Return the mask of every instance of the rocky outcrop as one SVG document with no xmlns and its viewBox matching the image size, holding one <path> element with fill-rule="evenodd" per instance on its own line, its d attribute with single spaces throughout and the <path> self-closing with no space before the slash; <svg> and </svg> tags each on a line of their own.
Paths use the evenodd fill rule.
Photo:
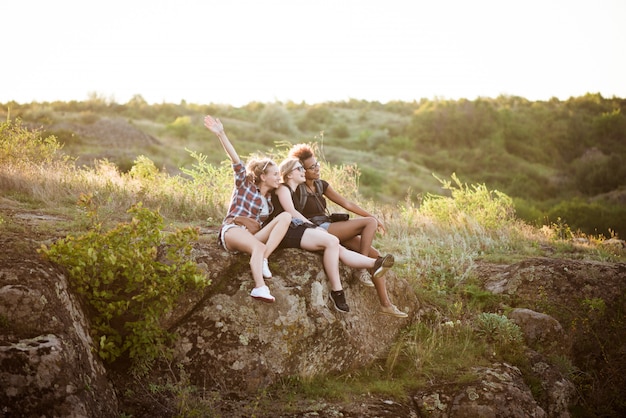
<svg viewBox="0 0 626 418">
<path fill-rule="evenodd" d="M 78 302 L 68 290 L 66 278 L 54 269 L 38 260 L 37 255 L 27 253 L 10 265 L 0 264 L 0 317 L 2 321 L 0 343 L 0 416 L 24 416 L 111 417 L 117 413 L 117 400 L 113 387 L 107 378 L 104 366 L 93 352 L 93 342 L 89 334 L 89 324 Z"/>
<path fill-rule="evenodd" d="M 249 295 L 253 285 L 249 270 L 247 255 L 232 256 L 219 249 L 213 242 L 196 245 L 196 260 L 208 266 L 222 265 L 221 271 L 212 278 L 213 282 L 202 300 L 196 306 L 177 321 L 173 328 L 180 337 L 177 349 L 178 359 L 191 374 L 192 381 L 205 386 L 250 391 L 268 385 L 285 376 L 300 376 L 306 378 L 331 372 L 351 370 L 368 364 L 386 352 L 398 333 L 411 320 L 394 318 L 378 313 L 380 305 L 374 289 L 365 287 L 351 280 L 350 269 L 342 267 L 346 295 L 350 313 L 337 312 L 329 298 L 328 281 L 323 270 L 320 255 L 300 250 L 290 249 L 280 251 L 270 257 L 270 266 L 274 277 L 266 281 L 276 299 L 276 303 L 268 304 L 253 300 Z M 386 274 L 388 292 L 395 304 L 414 318 L 418 315 L 418 302 L 407 281 L 397 278 L 392 270 Z M 230 264 L 224 265 L 224 258 L 230 260 Z"/>
</svg>

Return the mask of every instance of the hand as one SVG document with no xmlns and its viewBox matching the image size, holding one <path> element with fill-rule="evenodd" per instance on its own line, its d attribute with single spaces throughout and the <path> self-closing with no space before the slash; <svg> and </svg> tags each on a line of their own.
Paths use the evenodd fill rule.
<svg viewBox="0 0 626 418">
<path fill-rule="evenodd" d="M 208 115 L 204 118 L 204 123 L 205 127 L 209 129 L 209 130 L 217 135 L 224 132 L 224 128 L 223 125 L 219 119 L 220 118 L 213 118 L 212 116 Z"/>
<path fill-rule="evenodd" d="M 386 229 L 384 223 L 377 218 L 375 218 L 377 221 L 377 229 L 380 234 L 383 235 L 386 233 Z"/>
</svg>

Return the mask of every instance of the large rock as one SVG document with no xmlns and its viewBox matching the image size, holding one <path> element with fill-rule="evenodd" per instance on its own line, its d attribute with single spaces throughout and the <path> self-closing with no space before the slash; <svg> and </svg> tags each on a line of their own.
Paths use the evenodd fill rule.
<svg viewBox="0 0 626 418">
<path fill-rule="evenodd" d="M 199 263 L 209 266 L 213 283 L 191 312 L 179 312 L 173 328 L 180 337 L 177 348 L 178 360 L 189 372 L 195 384 L 240 390 L 254 390 L 269 384 L 284 376 L 310 377 L 335 371 L 344 371 L 371 363 L 375 358 L 384 355 L 400 329 L 410 320 L 394 318 L 377 313 L 380 306 L 375 289 L 364 287 L 351 279 L 350 269 L 342 266 L 342 280 L 350 309 L 349 313 L 337 312 L 329 298 L 328 281 L 323 269 L 321 255 L 297 249 L 280 250 L 269 259 L 274 278 L 266 281 L 277 301 L 272 304 L 260 302 L 248 296 L 253 285 L 248 263 L 249 257 L 245 254 L 233 256 L 219 249 L 212 241 L 196 245 L 196 257 Z M 398 279 L 391 269 L 386 275 L 388 291 L 393 302 L 414 318 L 418 310 L 418 302 L 407 281 Z"/>
<path fill-rule="evenodd" d="M 419 412 L 417 416 L 427 416 L 433 418 L 453 417 L 458 418 L 484 418 L 515 417 L 524 418 L 528 417 L 541 418 L 549 416 L 545 410 L 538 404 L 522 377 L 520 370 L 513 366 L 502 363 L 496 363 L 489 367 L 476 367 L 473 371 L 477 376 L 476 381 L 462 386 L 454 385 L 437 386 L 415 394 L 413 398 Z M 562 416 L 557 414 L 552 416 Z"/>
<path fill-rule="evenodd" d="M 525 308 L 515 308 L 507 315 L 511 320 L 520 327 L 524 335 L 527 344 L 533 346 L 541 343 L 544 347 L 549 344 L 554 344 L 563 347 L 567 345 L 564 331 L 560 323 L 552 316 L 541 313 Z"/>
<path fill-rule="evenodd" d="M 39 261 L 36 255 L 25 253 L 21 259 L 9 264 L 0 263 L 0 317 L 2 323 L 0 329 L 0 416 L 26 416 L 109 417 L 117 415 L 117 398 L 102 363 L 93 353 L 93 342 L 89 334 L 89 324 L 77 301 L 68 290 L 66 277 Z"/>
</svg>

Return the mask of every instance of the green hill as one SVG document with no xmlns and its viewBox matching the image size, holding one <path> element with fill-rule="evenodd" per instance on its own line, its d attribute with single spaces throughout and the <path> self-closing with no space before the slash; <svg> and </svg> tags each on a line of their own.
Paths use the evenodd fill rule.
<svg viewBox="0 0 626 418">
<path fill-rule="evenodd" d="M 253 103 L 240 107 L 211 104 L 147 104 L 140 95 L 123 105 L 92 97 L 89 101 L 18 104 L 14 102 L 3 104 L 0 110 L 2 118 L 21 119 L 25 126 L 42 130 L 44 135 L 54 135 L 79 165 L 92 165 L 95 159 L 105 158 L 127 172 L 138 155 L 144 155 L 166 172 L 174 174 L 195 164 L 190 151 L 202 152 L 210 163 L 218 163 L 225 158 L 202 124 L 202 117 L 210 112 L 224 121 L 241 154 L 269 153 L 279 157 L 289 143 L 317 142 L 323 157 L 329 164 L 357 166 L 359 174 L 359 191 L 364 199 L 391 205 L 407 199 L 417 202 L 427 193 L 444 194 L 439 178 L 447 178 L 454 173 L 464 182 L 478 184 L 502 191 L 514 199 L 518 216 L 536 225 L 561 223 L 587 234 L 626 235 L 626 99 L 604 98 L 596 93 L 563 101 L 534 102 L 518 97 L 453 101 L 445 100 L 381 103 L 352 100 L 311 105 L 304 103 Z"/>
</svg>

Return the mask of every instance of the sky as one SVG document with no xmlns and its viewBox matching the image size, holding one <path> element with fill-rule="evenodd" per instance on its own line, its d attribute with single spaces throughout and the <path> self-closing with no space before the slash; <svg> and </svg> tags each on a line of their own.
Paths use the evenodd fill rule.
<svg viewBox="0 0 626 418">
<path fill-rule="evenodd" d="M 566 99 L 590 93 L 626 98 L 626 0 L 310 0 L 106 0 L 6 0 L 0 6 L 1 26 L 0 103 L 86 100 L 93 95 L 122 105 L 138 94 L 149 103 L 179 103 L 244 105 L 253 102 L 319 102 L 357 100 L 386 102 L 428 99 L 475 99 L 479 97 L 519 96 L 532 100 Z"/>
</svg>

